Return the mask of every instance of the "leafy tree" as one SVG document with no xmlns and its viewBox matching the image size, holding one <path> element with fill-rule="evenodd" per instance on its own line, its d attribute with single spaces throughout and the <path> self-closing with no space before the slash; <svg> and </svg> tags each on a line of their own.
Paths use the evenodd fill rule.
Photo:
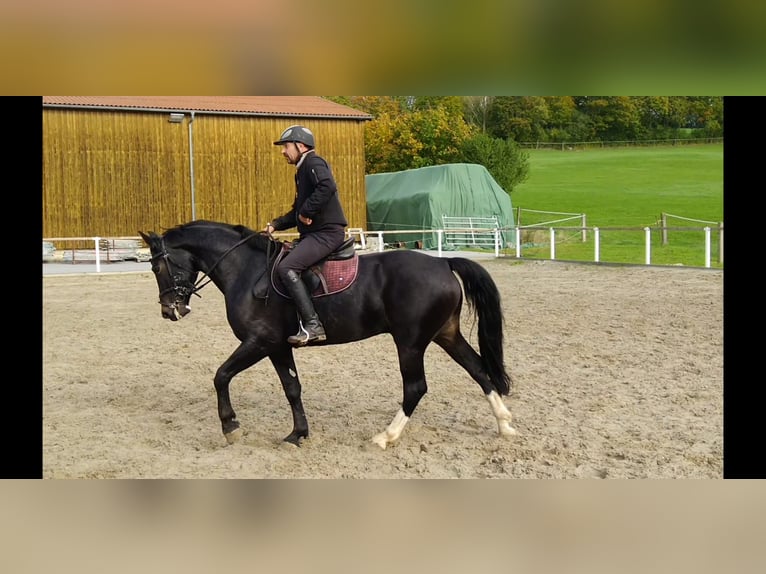
<svg viewBox="0 0 766 574">
<path fill-rule="evenodd" d="M 588 116 L 592 124 L 594 139 L 602 141 L 611 141 L 639 139 L 642 134 L 641 123 L 641 112 L 635 99 L 627 96 L 588 96 L 579 98 L 578 106 L 580 110 Z"/>
<path fill-rule="evenodd" d="M 578 112 L 572 96 L 548 96 L 543 98 L 548 107 L 547 121 L 544 127 L 546 132 L 546 141 L 560 142 L 571 141 L 575 141 L 577 132 L 576 128 L 578 124 Z"/>
<path fill-rule="evenodd" d="M 687 120 L 686 127 L 695 128 L 700 128 L 705 137 L 719 137 L 723 136 L 724 117 L 723 116 L 723 98 L 719 96 L 717 97 L 703 96 L 692 96 L 687 98 Z"/>
<path fill-rule="evenodd" d="M 376 118 L 366 124 L 365 135 L 366 174 L 403 170 L 455 162 L 460 160 L 463 142 L 474 134 L 474 129 L 463 118 L 463 100 L 456 96 L 428 96 L 424 97 L 392 96 L 350 96 L 346 104 L 371 114 Z"/>
<path fill-rule="evenodd" d="M 459 118 L 463 118 L 463 97 L 459 96 L 414 96 L 411 101 L 413 110 L 418 111 L 422 111 L 440 109 L 444 110 L 450 117 Z"/>
<path fill-rule="evenodd" d="M 592 125 L 578 108 L 573 96 L 536 96 L 508 97 L 503 96 L 493 98 L 489 105 L 487 132 L 502 139 L 511 138 L 518 142 L 550 142 L 581 141 L 593 136 Z"/>
<path fill-rule="evenodd" d="M 493 97 L 478 97 L 472 103 L 466 98 L 455 96 L 330 96 L 333 101 L 370 113 L 375 118 L 365 125 L 366 174 L 396 171 L 449 163 L 462 162 L 484 165 L 497 181 L 508 193 L 528 175 L 528 156 L 511 140 L 504 140 L 483 134 L 475 122 L 466 120 L 466 112 L 473 103 L 483 117 L 480 121 L 485 122 Z"/>
<path fill-rule="evenodd" d="M 489 112 L 490 124 L 489 133 L 494 136 L 503 139 L 511 138 L 518 142 L 526 142 L 545 141 L 546 137 L 544 126 L 548 120 L 549 114 L 548 104 L 542 96 L 499 96 L 495 99 Z"/>
<path fill-rule="evenodd" d="M 504 140 L 492 137 L 484 133 L 479 133 L 465 141 L 462 148 L 462 162 L 478 164 L 485 166 L 495 180 L 509 195 L 517 185 L 527 179 L 529 168 L 529 154 L 523 150 L 511 139 Z"/>
</svg>

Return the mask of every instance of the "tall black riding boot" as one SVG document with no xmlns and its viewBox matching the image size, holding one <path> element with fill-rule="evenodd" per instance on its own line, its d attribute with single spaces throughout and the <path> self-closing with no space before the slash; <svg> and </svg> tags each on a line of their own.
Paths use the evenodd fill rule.
<svg viewBox="0 0 766 574">
<path fill-rule="evenodd" d="M 301 322 L 298 333 L 287 338 L 287 340 L 290 344 L 301 346 L 313 342 L 317 342 L 326 340 L 326 336 L 324 328 L 319 319 L 308 291 L 299 274 L 292 270 L 287 271 L 286 287 L 290 293 L 296 305 L 297 310 L 301 317 Z"/>
</svg>

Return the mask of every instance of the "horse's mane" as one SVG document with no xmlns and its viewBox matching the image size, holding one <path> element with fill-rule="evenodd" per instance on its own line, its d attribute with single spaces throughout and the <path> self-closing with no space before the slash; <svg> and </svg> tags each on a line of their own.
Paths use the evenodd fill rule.
<svg viewBox="0 0 766 574">
<path fill-rule="evenodd" d="M 218 229 L 228 230 L 232 232 L 241 239 L 252 238 L 245 244 L 251 247 L 266 253 L 274 252 L 274 244 L 282 242 L 272 239 L 267 235 L 259 231 L 255 231 L 241 224 L 232 224 L 221 222 L 206 220 L 196 220 L 180 224 L 166 231 L 165 235 L 171 233 L 182 233 L 187 230 L 197 229 L 207 227 L 211 227 Z"/>
</svg>

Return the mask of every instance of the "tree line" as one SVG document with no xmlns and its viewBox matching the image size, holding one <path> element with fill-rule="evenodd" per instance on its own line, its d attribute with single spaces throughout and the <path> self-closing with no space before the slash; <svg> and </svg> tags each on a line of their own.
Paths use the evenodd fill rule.
<svg viewBox="0 0 766 574">
<path fill-rule="evenodd" d="M 502 188 L 509 193 L 528 176 L 528 155 L 522 145 L 533 143 L 601 142 L 712 138 L 723 136 L 723 98 L 719 96 L 324 96 L 331 100 L 371 114 L 375 118 L 365 126 L 366 174 L 398 171 L 448 163 L 474 163 L 484 165 Z"/>
</svg>

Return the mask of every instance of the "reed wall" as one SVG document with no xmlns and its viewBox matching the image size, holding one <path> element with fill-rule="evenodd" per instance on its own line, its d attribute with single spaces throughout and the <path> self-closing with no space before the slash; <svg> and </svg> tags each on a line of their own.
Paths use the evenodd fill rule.
<svg viewBox="0 0 766 574">
<path fill-rule="evenodd" d="M 317 142 L 317 153 L 327 159 L 337 180 L 340 196 L 351 227 L 366 228 L 366 199 L 364 181 L 364 121 L 355 120 L 199 114 L 185 116 L 182 123 L 169 123 L 169 113 L 102 110 L 80 110 L 43 108 L 43 237 L 136 237 L 139 230 L 159 232 L 192 219 L 206 219 L 246 225 L 260 230 L 267 221 L 289 210 L 294 197 L 294 167 L 288 164 L 273 144 L 285 127 L 299 122 L 314 131 Z"/>
</svg>

